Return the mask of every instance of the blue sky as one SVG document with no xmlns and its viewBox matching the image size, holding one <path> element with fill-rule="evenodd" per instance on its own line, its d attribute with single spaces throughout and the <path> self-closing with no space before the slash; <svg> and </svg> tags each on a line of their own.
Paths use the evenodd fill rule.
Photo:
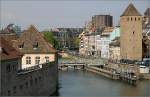
<svg viewBox="0 0 150 97">
<path fill-rule="evenodd" d="M 144 11 L 149 7 L 150 1 L 150 0 L 19 0 L 0 0 L 0 11 L 1 15 L 0 20 L 1 27 L 3 27 L 10 23 L 13 23 L 21 26 L 23 30 L 31 24 L 35 25 L 40 30 L 53 28 L 62 27 L 83 27 L 85 24 L 85 22 L 90 21 L 92 16 L 94 15 L 103 14 L 109 14 L 113 16 L 113 18 L 114 26 L 118 24 L 120 16 L 128 5 L 128 4 L 132 2 L 141 14 L 144 14 Z"/>
</svg>

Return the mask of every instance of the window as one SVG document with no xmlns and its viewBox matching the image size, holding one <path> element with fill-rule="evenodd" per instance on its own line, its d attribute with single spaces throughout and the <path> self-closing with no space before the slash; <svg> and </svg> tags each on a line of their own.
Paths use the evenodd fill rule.
<svg viewBox="0 0 150 97">
<path fill-rule="evenodd" d="M 38 47 L 38 42 L 34 42 L 33 44 L 33 48 L 35 51 Z"/>
<path fill-rule="evenodd" d="M 8 91 L 8 96 L 12 95 L 11 94 L 11 91 L 9 89 Z"/>
<path fill-rule="evenodd" d="M 31 64 L 31 57 L 26 57 L 26 64 Z"/>
<path fill-rule="evenodd" d="M 136 22 L 136 18 L 135 16 L 135 20 Z"/>
<path fill-rule="evenodd" d="M 39 77 L 39 81 L 43 80 L 41 79 L 43 78 Z"/>
<path fill-rule="evenodd" d="M 13 70 L 16 71 L 16 65 L 13 65 Z"/>
<path fill-rule="evenodd" d="M 20 90 L 24 89 L 23 88 L 23 85 L 20 85 Z"/>
<path fill-rule="evenodd" d="M 133 34 L 134 36 L 134 32 L 133 30 Z"/>
<path fill-rule="evenodd" d="M 6 71 L 9 72 L 11 71 L 11 67 L 10 64 L 6 66 Z"/>
<path fill-rule="evenodd" d="M 18 45 L 19 49 L 22 49 L 24 46 L 24 41 L 22 44 Z"/>
<path fill-rule="evenodd" d="M 49 61 L 49 57 L 47 56 L 45 58 L 47 64 Z"/>
<path fill-rule="evenodd" d="M 37 84 L 37 78 L 35 78 L 35 84 Z"/>
<path fill-rule="evenodd" d="M 127 21 L 129 21 L 129 17 L 128 16 Z"/>
<path fill-rule="evenodd" d="M 15 95 L 16 91 L 16 86 L 14 86 L 13 88 L 13 92 Z"/>
<path fill-rule="evenodd" d="M 140 18 L 137 19 L 140 21 Z"/>
<path fill-rule="evenodd" d="M 132 18 L 131 16 L 131 20 L 132 22 Z"/>
<path fill-rule="evenodd" d="M 40 62 L 40 57 L 36 57 L 35 60 L 35 64 L 39 64 Z"/>
<path fill-rule="evenodd" d="M 28 82 L 25 83 L 26 88 L 28 88 Z"/>
<path fill-rule="evenodd" d="M 33 84 L 33 80 L 31 78 L 30 82 L 30 86 L 34 85 Z"/>
</svg>

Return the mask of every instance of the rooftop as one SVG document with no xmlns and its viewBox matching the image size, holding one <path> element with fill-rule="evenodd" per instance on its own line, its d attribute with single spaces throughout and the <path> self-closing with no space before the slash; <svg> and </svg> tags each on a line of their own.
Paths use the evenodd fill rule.
<svg viewBox="0 0 150 97">
<path fill-rule="evenodd" d="M 130 3 L 121 16 L 141 16 L 141 15 L 132 3 Z"/>
<path fill-rule="evenodd" d="M 42 34 L 43 33 L 40 33 L 32 24 L 28 29 L 24 31 L 16 41 L 14 41 L 14 47 L 21 51 L 23 53 L 55 53 L 56 51 L 52 46 L 52 45 L 45 40 Z"/>
<path fill-rule="evenodd" d="M 0 58 L 1 56 L 0 60 L 5 60 L 17 58 L 20 58 L 22 54 L 13 47 L 11 45 L 9 42 L 10 41 L 5 40 L 1 35 L 0 37 Z"/>
</svg>

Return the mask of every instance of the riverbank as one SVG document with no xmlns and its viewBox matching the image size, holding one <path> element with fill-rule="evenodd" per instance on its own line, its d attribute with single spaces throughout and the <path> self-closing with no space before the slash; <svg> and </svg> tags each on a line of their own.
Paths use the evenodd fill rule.
<svg viewBox="0 0 150 97">
<path fill-rule="evenodd" d="M 120 74 L 117 73 L 112 69 L 109 70 L 96 67 L 92 66 L 87 66 L 89 67 L 85 67 L 85 70 L 95 73 L 101 75 L 110 79 L 117 80 L 125 81 L 126 82 L 130 84 L 135 85 L 137 84 L 137 80 L 138 80 L 135 75 L 129 74 L 124 73 Z"/>
</svg>

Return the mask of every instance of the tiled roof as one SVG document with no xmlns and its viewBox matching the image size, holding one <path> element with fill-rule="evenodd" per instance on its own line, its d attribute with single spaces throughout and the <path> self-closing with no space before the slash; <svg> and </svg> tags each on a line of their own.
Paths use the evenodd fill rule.
<svg viewBox="0 0 150 97">
<path fill-rule="evenodd" d="M 0 60 L 5 60 L 17 58 L 20 58 L 22 54 L 13 47 L 12 48 L 11 44 L 7 41 L 1 36 L 0 37 Z"/>
<path fill-rule="evenodd" d="M 42 34 L 43 33 L 41 33 L 32 25 L 20 35 L 19 39 L 15 42 L 14 43 L 14 47 L 21 51 L 21 52 L 25 54 L 28 53 L 55 53 L 56 51 L 52 46 L 52 45 L 45 40 Z M 19 46 L 22 46 L 22 48 L 19 48 Z M 36 48 L 33 47 L 35 46 Z"/>
<path fill-rule="evenodd" d="M 131 2 L 121 16 L 141 16 L 141 14 L 140 14 L 132 3 Z"/>
</svg>

